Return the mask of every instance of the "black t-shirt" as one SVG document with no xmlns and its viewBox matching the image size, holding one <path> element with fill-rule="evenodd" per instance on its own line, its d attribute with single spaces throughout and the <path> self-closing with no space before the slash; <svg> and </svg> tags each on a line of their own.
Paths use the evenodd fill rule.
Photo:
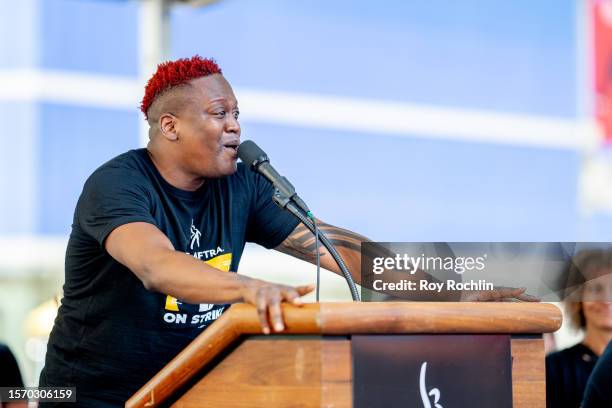
<svg viewBox="0 0 612 408">
<path fill-rule="evenodd" d="M 181 350 L 227 309 L 230 305 L 188 304 L 165 294 L 149 292 L 132 272 L 114 260 L 104 249 L 104 240 L 117 226 L 132 222 L 146 222 L 155 225 L 170 239 L 176 250 L 185 252 L 221 270 L 236 272 L 246 241 L 255 242 L 267 248 L 278 246 L 297 225 L 297 221 L 272 202 L 273 189 L 270 183 L 239 163 L 237 172 L 231 176 L 207 180 L 199 190 L 190 192 L 178 189 L 166 182 L 157 170 L 145 149 L 131 150 L 111 160 L 96 170 L 86 182 L 77 204 L 66 254 L 64 296 L 49 340 L 45 366 L 40 379 L 40 386 L 77 386 L 77 400 L 84 401 L 89 398 L 121 405 Z"/>
<path fill-rule="evenodd" d="M 23 387 L 23 382 L 17 362 L 14 356 L 8 347 L 4 344 L 0 344 L 0 387 Z M 0 406 L 2 405 L 0 401 Z"/>
<path fill-rule="evenodd" d="M 582 400 L 584 391 L 589 377 L 598 358 L 596 354 L 589 348 L 580 342 L 574 346 L 551 354 L 546 357 L 546 368 L 547 408 L 578 408 Z"/>
<path fill-rule="evenodd" d="M 601 357 L 599 359 L 593 370 L 586 387 L 582 404 L 582 408 L 607 408 L 612 407 L 612 341 L 610 341 Z"/>
</svg>

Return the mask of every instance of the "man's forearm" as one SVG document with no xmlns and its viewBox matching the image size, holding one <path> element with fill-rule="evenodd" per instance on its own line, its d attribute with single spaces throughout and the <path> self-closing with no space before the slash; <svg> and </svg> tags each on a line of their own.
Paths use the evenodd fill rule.
<svg viewBox="0 0 612 408">
<path fill-rule="evenodd" d="M 361 242 L 369 240 L 367 238 L 343 229 L 318 221 L 318 229 L 325 234 L 332 243 L 342 258 L 356 283 L 361 283 L 360 268 L 360 252 Z M 287 239 L 276 249 L 282 252 L 295 257 L 312 263 L 316 263 L 316 245 L 315 236 L 303 224 L 299 224 Z M 340 268 L 324 246 L 320 243 L 319 248 L 320 261 L 322 267 L 338 274 L 341 274 Z"/>
<path fill-rule="evenodd" d="M 493 290 L 473 291 L 446 290 L 442 291 L 431 291 L 419 284 L 408 290 L 391 290 L 390 285 L 382 285 L 382 290 L 375 289 L 374 280 L 381 280 L 385 283 L 424 282 L 433 282 L 438 283 L 447 278 L 442 275 L 429 273 L 419 268 L 410 272 L 393 269 L 384 269 L 384 275 L 376 275 L 371 267 L 375 258 L 395 258 L 397 254 L 380 244 L 371 241 L 365 237 L 348 230 L 319 222 L 319 228 L 329 239 L 336 248 L 350 272 L 355 282 L 373 291 L 389 295 L 399 300 L 454 301 L 464 300 L 469 301 L 478 301 L 503 300 L 507 298 L 513 298 L 525 301 L 538 301 L 538 299 L 523 293 L 525 288 L 510 288 L 500 287 Z M 316 249 L 315 236 L 304 226 L 300 224 L 294 230 L 276 249 L 281 252 L 312 263 L 316 262 Z M 341 275 L 340 268 L 324 246 L 319 246 L 319 253 L 322 267 Z M 362 257 L 365 258 L 363 264 L 369 266 L 366 270 L 362 270 Z M 362 242 L 371 242 L 362 250 Z M 461 281 L 461 275 L 457 275 L 453 279 Z"/>
<path fill-rule="evenodd" d="M 318 221 L 318 229 L 325 234 L 337 250 L 352 276 L 357 284 L 372 283 L 374 277 L 365 274 L 374 272 L 370 271 L 362 271 L 361 261 L 363 256 L 369 259 L 380 257 L 395 257 L 394 252 L 379 244 L 374 243 L 366 237 L 348 230 Z M 282 252 L 312 263 L 316 263 L 316 247 L 314 235 L 304 225 L 299 225 L 285 241 L 276 249 Z M 424 280 L 436 280 L 431 276 L 419 268 L 414 274 L 395 270 L 385 270 L 384 282 L 399 282 L 403 280 L 415 281 Z M 341 275 L 341 271 L 336 262 L 326 249 L 320 244 L 319 250 L 321 265 L 324 268 Z M 410 292 L 410 300 L 427 300 L 431 298 L 430 292 L 417 289 Z M 363 254 L 361 244 L 368 241 L 373 245 L 368 245 Z M 397 297 L 397 293 L 385 290 L 380 292 Z M 439 300 L 448 300 L 446 294 L 435 296 Z M 373 262 L 363 262 L 368 265 Z"/>
<path fill-rule="evenodd" d="M 234 273 L 221 271 L 187 254 L 176 251 L 167 237 L 154 225 L 142 222 L 123 224 L 112 231 L 105 241 L 105 248 L 112 257 L 133 272 L 143 283 L 146 289 L 163 293 L 189 303 L 209 303 L 218 304 L 242 302 L 254 305 L 264 333 L 283 330 L 284 326 L 281 306 L 281 302 L 289 302 L 297 306 L 301 305 L 300 297 L 305 295 L 315 289 L 310 285 L 294 287 L 241 276 Z"/>
<path fill-rule="evenodd" d="M 221 271 L 189 255 L 176 251 L 168 250 L 150 257 L 146 270 L 147 279 L 143 281 L 147 289 L 167 294 L 189 303 L 234 303 L 243 301 L 244 288 L 252 279 L 233 273 Z"/>
</svg>

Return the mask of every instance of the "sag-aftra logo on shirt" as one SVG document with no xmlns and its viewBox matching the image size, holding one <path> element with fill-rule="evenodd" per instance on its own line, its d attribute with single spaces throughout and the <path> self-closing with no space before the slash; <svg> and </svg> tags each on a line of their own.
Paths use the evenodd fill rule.
<svg viewBox="0 0 612 408">
<path fill-rule="evenodd" d="M 190 234 L 191 234 L 190 238 L 191 244 L 190 243 L 190 248 L 193 252 L 194 246 L 196 243 L 198 248 L 200 245 L 200 240 L 201 232 L 197 229 L 193 223 L 193 219 L 190 228 Z"/>
<path fill-rule="evenodd" d="M 194 326 L 203 327 L 216 319 L 220 316 L 224 309 L 223 305 L 207 304 L 201 304 L 197 305 L 185 304 L 174 297 L 166 295 L 163 317 L 163 321 L 167 325 Z M 220 246 L 211 249 L 200 251 L 200 239 L 202 235 L 199 229 L 196 228 L 192 220 L 190 228 L 189 249 L 186 253 L 204 261 L 208 265 L 225 272 L 229 272 L 232 260 L 232 253 L 225 253 L 225 250 Z"/>
</svg>

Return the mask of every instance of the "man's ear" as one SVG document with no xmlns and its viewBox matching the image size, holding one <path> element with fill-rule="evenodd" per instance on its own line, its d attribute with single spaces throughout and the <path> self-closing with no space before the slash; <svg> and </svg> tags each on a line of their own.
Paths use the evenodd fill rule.
<svg viewBox="0 0 612 408">
<path fill-rule="evenodd" d="M 159 121 L 159 125 L 161 133 L 163 137 L 170 141 L 174 141 L 178 140 L 178 118 L 170 113 L 164 113 L 160 115 Z"/>
</svg>

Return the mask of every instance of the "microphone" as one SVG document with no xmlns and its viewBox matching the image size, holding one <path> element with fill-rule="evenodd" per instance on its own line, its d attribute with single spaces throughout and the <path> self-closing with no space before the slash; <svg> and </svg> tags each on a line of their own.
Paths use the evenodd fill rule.
<svg viewBox="0 0 612 408">
<path fill-rule="evenodd" d="M 275 187 L 276 191 L 273 197 L 273 201 L 282 208 L 288 211 L 301 221 L 315 236 L 315 241 L 318 246 L 319 240 L 327 249 L 338 265 L 349 287 L 353 300 L 360 301 L 360 297 L 357 288 L 351 275 L 343 260 L 331 242 L 322 231 L 318 230 L 315 217 L 310 211 L 304 201 L 296 194 L 294 186 L 283 176 L 280 175 L 272 166 L 268 157 L 265 152 L 252 141 L 246 140 L 238 146 L 238 156 L 251 170 L 260 174 L 266 178 Z M 320 268 L 319 257 L 319 251 L 317 246 L 316 250 L 317 262 L 317 302 L 319 299 Z M 302 210 L 305 214 L 299 211 Z"/>
<path fill-rule="evenodd" d="M 284 199 L 284 208 L 290 200 L 294 201 L 301 210 L 308 214 L 310 211 L 306 204 L 297 194 L 293 185 L 285 177 L 280 175 L 270 163 L 270 160 L 266 154 L 257 144 L 250 140 L 246 140 L 238 146 L 238 157 L 252 170 L 260 174 L 270 181 Z"/>
</svg>

